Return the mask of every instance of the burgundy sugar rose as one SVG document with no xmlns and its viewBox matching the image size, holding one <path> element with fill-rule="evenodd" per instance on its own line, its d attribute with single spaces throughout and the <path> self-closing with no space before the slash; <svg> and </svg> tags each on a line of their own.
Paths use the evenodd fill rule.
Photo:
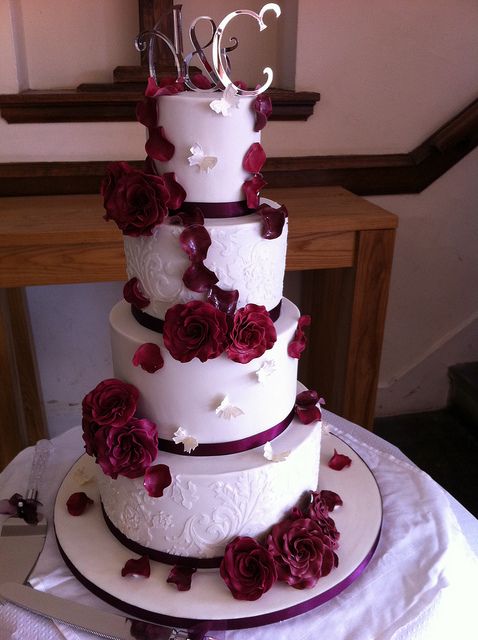
<svg viewBox="0 0 478 640">
<path fill-rule="evenodd" d="M 253 601 L 259 598 L 270 589 L 277 579 L 277 569 L 271 554 L 268 550 L 251 537 L 237 537 L 226 546 L 225 553 L 220 566 L 220 574 L 234 597 L 239 600 Z"/>
<path fill-rule="evenodd" d="M 175 584 L 178 591 L 186 591 L 190 590 L 191 586 L 192 575 L 198 570 L 193 567 L 187 567 L 175 565 L 171 570 L 166 581 L 171 584 Z"/>
<path fill-rule="evenodd" d="M 160 348 L 156 343 L 144 343 L 137 349 L 133 357 L 132 362 L 133 366 L 139 366 L 148 373 L 154 373 L 163 367 L 164 363 Z"/>
<path fill-rule="evenodd" d="M 163 333 L 164 343 L 173 358 L 182 362 L 188 362 L 196 357 L 203 362 L 218 357 L 225 349 L 227 345 L 227 332 L 228 328 L 226 315 L 209 303 L 194 300 L 184 304 L 178 304 L 168 309 L 166 313 Z"/>
<path fill-rule="evenodd" d="M 240 363 L 245 364 L 258 357 L 273 346 L 277 338 L 276 329 L 265 307 L 253 304 L 249 304 L 238 310 L 234 315 L 232 328 L 230 332 L 230 343 L 226 350 L 229 358 L 234 361 Z"/>
<path fill-rule="evenodd" d="M 101 183 L 100 192 L 104 199 L 104 207 L 107 208 L 107 203 L 113 194 L 119 180 L 126 174 L 137 171 L 125 162 L 115 162 L 109 164 L 106 168 L 105 175 Z"/>
<path fill-rule="evenodd" d="M 138 390 L 132 385 L 115 378 L 111 378 L 101 382 L 83 398 L 82 405 L 84 432 L 89 429 L 89 423 L 95 423 L 98 427 L 103 425 L 112 426 L 121 426 L 127 422 L 135 413 L 139 394 Z M 97 429 L 93 426 L 95 433 Z"/>
<path fill-rule="evenodd" d="M 124 163 L 115 163 L 107 169 L 107 179 L 103 182 L 101 191 L 104 195 L 105 220 L 114 220 L 123 234 L 136 237 L 142 235 L 151 235 L 154 227 L 162 222 L 167 213 L 170 199 L 170 192 L 165 178 L 157 175 L 147 174 L 129 167 Z"/>
<path fill-rule="evenodd" d="M 150 304 L 150 300 L 145 296 L 138 278 L 133 277 L 124 285 L 123 292 L 124 299 L 129 303 L 132 304 L 139 309 L 143 309 Z"/>
<path fill-rule="evenodd" d="M 336 557 L 329 545 L 329 540 L 315 521 L 309 518 L 298 518 L 294 519 L 285 519 L 274 526 L 267 538 L 268 548 L 276 563 L 278 572 L 278 579 L 287 583 L 297 589 L 312 588 L 317 582 L 320 577 L 328 575 L 336 563 Z"/>
<path fill-rule="evenodd" d="M 119 427 L 102 427 L 95 433 L 95 440 L 97 461 L 105 474 L 115 479 L 120 475 L 130 478 L 134 478 L 142 476 L 147 468 L 153 463 L 157 455 L 158 447 L 158 436 L 155 424 L 146 419 L 133 418 L 126 424 Z"/>
<path fill-rule="evenodd" d="M 328 539 L 329 548 L 336 549 L 338 546 L 338 542 L 340 534 L 336 527 L 335 522 L 329 515 L 329 510 L 327 502 L 327 498 L 322 497 L 322 493 L 312 492 L 311 497 L 311 502 L 309 506 L 307 516 L 316 522 L 316 523 Z M 337 497 L 341 504 L 343 504 L 339 496 L 333 492 L 327 492 Z"/>
<path fill-rule="evenodd" d="M 72 494 L 71 494 L 66 503 L 67 509 L 70 515 L 77 516 L 82 515 L 86 509 L 89 504 L 93 504 L 93 500 L 89 498 L 85 492 L 77 492 Z"/>
</svg>

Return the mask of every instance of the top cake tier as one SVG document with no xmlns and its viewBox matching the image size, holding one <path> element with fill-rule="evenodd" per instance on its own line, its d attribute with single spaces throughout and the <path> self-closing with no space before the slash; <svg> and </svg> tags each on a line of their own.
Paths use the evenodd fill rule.
<svg viewBox="0 0 478 640">
<path fill-rule="evenodd" d="M 246 154 L 253 144 L 260 142 L 260 133 L 254 131 L 255 117 L 253 106 L 255 98 L 235 96 L 233 105 L 228 107 L 224 92 L 205 93 L 183 92 L 173 95 L 162 95 L 157 98 L 158 126 L 162 127 L 164 136 L 174 147 L 174 153 L 168 161 L 153 160 L 159 174 L 174 172 L 177 181 L 186 191 L 186 203 L 231 203 L 245 201 L 243 186 L 244 182 L 251 178 L 251 173 L 243 167 Z M 211 107 L 211 103 L 218 109 L 219 114 Z M 222 115 L 221 108 L 226 111 L 228 115 Z"/>
</svg>

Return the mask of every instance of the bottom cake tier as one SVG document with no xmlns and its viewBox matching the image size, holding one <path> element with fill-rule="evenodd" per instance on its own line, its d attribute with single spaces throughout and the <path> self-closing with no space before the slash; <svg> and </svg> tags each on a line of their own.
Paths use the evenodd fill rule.
<svg viewBox="0 0 478 640">
<path fill-rule="evenodd" d="M 144 477 L 132 479 L 122 476 L 114 479 L 105 475 L 97 466 L 97 481 L 107 525 L 122 543 L 139 553 L 148 555 L 153 559 L 172 564 L 181 563 L 196 566 L 218 566 L 227 543 L 237 536 L 260 536 L 297 504 L 304 493 L 317 488 L 321 435 L 320 423 L 305 426 L 295 418 L 286 430 L 272 441 L 267 459 L 263 446 L 238 453 L 219 456 L 188 456 L 160 452 L 156 463 L 168 465 L 173 480 L 160 498 L 150 497 L 143 484 Z"/>
</svg>

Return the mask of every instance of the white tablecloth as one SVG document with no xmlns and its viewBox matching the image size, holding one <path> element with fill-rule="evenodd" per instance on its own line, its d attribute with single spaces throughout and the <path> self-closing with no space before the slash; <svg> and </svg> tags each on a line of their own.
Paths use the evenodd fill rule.
<svg viewBox="0 0 478 640">
<path fill-rule="evenodd" d="M 478 521 L 427 475 L 410 462 L 398 449 L 362 428 L 325 411 L 326 428 L 344 440 L 363 458 L 376 477 L 383 499 L 383 528 L 377 551 L 363 575 L 338 596 L 313 611 L 284 622 L 254 629 L 225 632 L 226 640 L 314 640 L 319 637 L 336 640 L 435 640 L 455 638 L 478 639 L 478 616 L 476 598 L 478 591 Z M 59 555 L 51 529 L 31 581 L 33 587 L 104 609 L 113 609 L 87 591 L 70 573 Z M 86 640 L 94 637 L 37 617 L 8 603 L 0 606 L 0 640 Z M 79 426 L 52 440 L 53 449 L 43 480 L 41 495 L 51 522 L 53 503 L 57 489 L 72 463 L 83 451 Z M 28 447 L 0 475 L 0 498 L 25 491 L 33 450 Z"/>
</svg>

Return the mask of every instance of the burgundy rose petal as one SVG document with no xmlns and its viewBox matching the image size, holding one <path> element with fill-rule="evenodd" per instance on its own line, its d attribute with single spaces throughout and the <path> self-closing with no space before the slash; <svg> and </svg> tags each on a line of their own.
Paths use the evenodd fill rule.
<svg viewBox="0 0 478 640">
<path fill-rule="evenodd" d="M 246 536 L 238 536 L 229 543 L 226 547 L 223 559 L 220 566 L 220 574 L 235 599 L 250 601 L 256 600 L 269 590 L 276 581 L 278 576 L 276 565 L 270 551 L 254 539 Z"/>
<path fill-rule="evenodd" d="M 235 312 L 239 296 L 238 290 L 229 290 L 231 291 L 224 290 L 216 285 L 213 285 L 210 289 L 207 296 L 207 301 L 215 307 L 228 315 L 232 315 Z"/>
<path fill-rule="evenodd" d="M 138 559 L 128 559 L 121 571 L 122 577 L 129 576 L 141 577 L 148 578 L 150 577 L 150 564 L 148 556 L 143 556 Z"/>
<path fill-rule="evenodd" d="M 321 490 L 319 495 L 322 501 L 326 506 L 329 512 L 332 512 L 335 508 L 343 505 L 343 502 L 340 496 L 336 493 L 332 491 L 328 490 Z"/>
<path fill-rule="evenodd" d="M 240 89 L 244 90 L 248 90 L 248 86 L 246 82 L 242 80 L 236 80 L 235 82 L 234 80 L 234 85 Z"/>
<path fill-rule="evenodd" d="M 184 81 L 171 76 L 161 78 L 159 86 L 151 75 L 148 79 L 145 94 L 146 97 L 153 98 L 163 95 L 172 95 L 184 90 Z"/>
<path fill-rule="evenodd" d="M 266 160 L 266 155 L 263 148 L 260 143 L 253 143 L 249 148 L 246 153 L 243 160 L 243 167 L 245 171 L 252 173 L 256 173 L 260 172 Z"/>
<path fill-rule="evenodd" d="M 278 208 L 273 208 L 266 204 L 262 204 L 257 211 L 262 216 L 262 225 L 261 234 L 264 239 L 275 239 L 280 237 L 288 214 L 285 205 Z"/>
<path fill-rule="evenodd" d="M 197 88 L 202 89 L 210 89 L 212 86 L 212 82 L 205 76 L 201 73 L 194 73 L 196 74 L 192 74 L 191 79 L 192 82 Z"/>
<path fill-rule="evenodd" d="M 163 367 L 164 363 L 160 348 L 156 343 L 143 343 L 136 351 L 133 357 L 132 362 L 135 367 L 139 366 L 148 373 L 154 373 Z"/>
<path fill-rule="evenodd" d="M 173 358 L 181 362 L 188 362 L 196 357 L 202 362 L 215 358 L 223 353 L 228 343 L 228 323 L 226 314 L 209 303 L 196 300 L 183 304 L 178 304 L 168 309 L 166 313 L 163 332 L 164 344 Z"/>
<path fill-rule="evenodd" d="M 165 488 L 171 484 L 172 479 L 169 467 L 164 464 L 159 464 L 148 467 L 145 472 L 144 482 L 144 486 L 149 496 L 156 498 L 162 496 Z"/>
<path fill-rule="evenodd" d="M 192 575 L 198 570 L 193 567 L 187 567 L 175 565 L 171 570 L 169 574 L 167 579 L 167 583 L 176 584 L 178 591 L 189 591 L 191 587 Z"/>
<path fill-rule="evenodd" d="M 262 188 L 267 184 L 263 178 L 261 174 L 255 174 L 252 179 L 248 180 L 243 183 L 243 190 L 245 194 L 247 203 L 247 207 L 250 209 L 256 209 L 259 205 L 259 193 Z"/>
<path fill-rule="evenodd" d="M 187 194 L 182 186 L 176 181 L 175 175 L 172 171 L 167 173 L 163 174 L 162 178 L 165 183 L 169 193 L 169 197 L 166 203 L 167 207 L 172 210 L 176 210 L 180 208 L 185 199 Z"/>
<path fill-rule="evenodd" d="M 253 359 L 261 356 L 267 350 L 273 346 L 277 338 L 275 326 L 268 313 L 265 307 L 253 304 L 249 304 L 235 312 L 233 320 L 233 325 L 229 334 L 230 343 L 226 350 L 228 357 L 234 361 L 243 364 L 249 363 Z"/>
<path fill-rule="evenodd" d="M 304 315 L 299 318 L 295 334 L 293 340 L 289 343 L 288 348 L 288 356 L 295 358 L 299 358 L 305 349 L 307 345 L 307 338 L 303 330 L 303 329 L 311 324 L 311 317 L 308 315 Z"/>
<path fill-rule="evenodd" d="M 150 300 L 144 295 L 140 282 L 137 277 L 133 277 L 124 285 L 123 292 L 124 299 L 129 303 L 133 305 L 139 309 L 143 309 L 150 304 Z"/>
<path fill-rule="evenodd" d="M 156 128 L 150 128 L 148 139 L 145 146 L 146 153 L 154 159 L 164 162 L 169 160 L 173 157 L 175 150 L 175 146 L 165 137 L 164 128 L 160 126 Z"/>
<path fill-rule="evenodd" d="M 136 105 L 136 119 L 148 129 L 153 129 L 157 127 L 159 118 L 158 107 L 158 101 L 154 98 L 146 97 Z"/>
<path fill-rule="evenodd" d="M 262 93 L 258 95 L 252 104 L 252 107 L 255 113 L 255 122 L 254 131 L 259 132 L 265 127 L 272 112 L 272 103 L 270 97 Z"/>
<path fill-rule="evenodd" d="M 319 398 L 318 393 L 314 390 L 306 390 L 306 391 L 299 393 L 296 398 L 295 408 L 295 414 L 302 423 L 307 425 L 317 421 L 321 420 L 321 410 L 317 405 L 319 402 Z"/>
<path fill-rule="evenodd" d="M 185 228 L 182 232 L 179 238 L 180 245 L 183 250 L 188 256 L 192 263 L 202 262 L 207 256 L 208 250 L 211 244 L 211 239 L 208 231 L 204 226 L 196 225 L 192 225 Z"/>
<path fill-rule="evenodd" d="M 201 262 L 191 264 L 185 272 L 182 279 L 185 285 L 189 290 L 202 293 L 209 291 L 210 288 L 218 282 L 218 279 L 214 272 L 209 269 Z"/>
<path fill-rule="evenodd" d="M 67 509 L 70 515 L 74 516 L 78 516 L 83 514 L 89 504 L 93 504 L 93 500 L 89 498 L 85 492 L 77 492 L 72 494 L 71 494 L 66 503 Z"/>
<path fill-rule="evenodd" d="M 334 454 L 328 462 L 328 465 L 331 469 L 339 471 L 351 465 L 352 461 L 348 456 L 338 453 L 334 448 Z"/>
</svg>

